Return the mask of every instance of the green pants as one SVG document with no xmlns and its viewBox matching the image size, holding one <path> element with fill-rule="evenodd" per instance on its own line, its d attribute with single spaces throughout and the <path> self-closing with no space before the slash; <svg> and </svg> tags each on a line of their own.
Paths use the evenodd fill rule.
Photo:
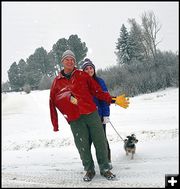
<svg viewBox="0 0 180 189">
<path fill-rule="evenodd" d="M 70 122 L 71 129 L 74 137 L 75 144 L 79 152 L 84 168 L 85 171 L 92 170 L 94 169 L 94 163 L 91 152 L 91 147 L 89 135 L 90 136 L 95 147 L 97 160 L 101 173 L 110 169 L 108 161 L 107 141 L 102 125 L 102 123 L 99 116 L 97 111 L 96 111 L 92 113 L 87 115 L 81 115 L 79 119 L 74 121 Z"/>
</svg>

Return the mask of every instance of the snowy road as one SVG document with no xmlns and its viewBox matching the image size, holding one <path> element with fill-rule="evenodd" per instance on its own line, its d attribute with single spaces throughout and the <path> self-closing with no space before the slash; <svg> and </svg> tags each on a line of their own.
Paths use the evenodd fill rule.
<svg viewBox="0 0 180 189">
<path fill-rule="evenodd" d="M 4 160 L 7 157 L 6 163 L 9 159 L 7 158 L 15 155 L 15 159 L 19 159 L 19 162 L 14 162 L 6 166 L 3 170 L 3 187 L 49 187 L 56 187 L 165 187 L 165 174 L 174 174 L 177 170 L 178 165 L 177 162 L 177 158 L 178 154 L 173 152 L 177 152 L 177 140 L 169 140 L 167 141 L 162 141 L 157 145 L 155 141 L 147 145 L 147 142 L 137 145 L 137 151 L 134 160 L 130 160 L 130 157 L 125 156 L 125 152 L 123 151 L 121 142 L 118 144 L 111 145 L 112 153 L 117 152 L 113 159 L 113 172 L 116 173 L 117 178 L 113 181 L 108 181 L 99 174 L 98 166 L 96 164 L 96 175 L 91 183 L 85 183 L 82 179 L 84 172 L 76 150 L 72 151 L 73 156 L 69 155 L 71 147 L 62 147 L 56 150 L 48 150 L 46 149 L 42 150 L 20 151 L 14 152 L 10 151 L 5 153 Z M 46 158 L 48 161 L 40 161 L 39 156 Z M 167 157 L 166 146 L 171 147 L 168 155 Z M 22 158 L 26 162 L 21 162 Z M 148 148 L 144 148 L 144 146 L 148 146 Z M 151 153 L 153 149 L 154 154 Z M 58 162 L 58 158 L 61 160 Z M 58 163 L 52 163 L 57 161 Z"/>
</svg>

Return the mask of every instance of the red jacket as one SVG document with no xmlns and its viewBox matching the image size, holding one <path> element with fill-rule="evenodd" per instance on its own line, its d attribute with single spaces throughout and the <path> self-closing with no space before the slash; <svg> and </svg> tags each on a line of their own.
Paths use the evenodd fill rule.
<svg viewBox="0 0 180 189">
<path fill-rule="evenodd" d="M 96 81 L 85 72 L 78 70 L 75 68 L 71 75 L 71 77 L 69 80 L 60 73 L 59 74 L 54 80 L 50 91 L 50 110 L 51 120 L 55 131 L 59 130 L 58 129 L 58 117 L 56 109 L 57 107 L 59 110 L 64 116 L 68 122 L 73 121 L 79 118 L 81 114 L 89 114 L 97 110 L 96 105 L 93 100 L 93 96 L 96 96 L 98 99 L 103 100 L 110 104 L 112 98 L 108 92 L 103 92 L 101 88 Z M 78 104 L 76 105 L 72 104 L 70 101 L 70 96 L 72 95 L 78 100 Z"/>
</svg>

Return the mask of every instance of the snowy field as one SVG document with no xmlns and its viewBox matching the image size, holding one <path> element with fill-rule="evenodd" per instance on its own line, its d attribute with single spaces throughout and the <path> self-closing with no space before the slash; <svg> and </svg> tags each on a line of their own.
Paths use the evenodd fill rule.
<svg viewBox="0 0 180 189">
<path fill-rule="evenodd" d="M 126 109 L 111 104 L 111 113 L 110 120 L 123 139 L 128 135 L 134 133 L 139 141 L 136 146 L 136 153 L 132 161 L 129 156 L 126 156 L 123 147 L 123 142 L 110 124 L 107 124 L 107 136 L 111 147 L 113 170 L 117 178 L 113 181 L 107 181 L 104 177 L 100 176 L 95 154 L 94 146 L 92 146 L 92 151 L 96 167 L 96 175 L 92 181 L 87 183 L 82 180 L 85 173 L 82 166 L 78 152 L 74 144 L 73 137 L 69 126 L 63 117 L 59 112 L 59 132 L 53 132 L 53 128 L 50 120 L 49 107 L 49 90 L 43 91 L 34 91 L 29 94 L 21 93 L 12 93 L 2 94 L 2 187 L 35 187 L 54 188 L 73 187 L 80 188 L 84 187 L 117 188 L 125 187 L 133 188 L 140 187 L 144 188 L 151 187 L 165 187 L 165 174 L 179 174 L 179 144 L 178 109 L 179 99 L 178 97 L 179 89 L 175 88 L 171 88 L 150 94 L 140 95 L 130 99 L 130 107 Z"/>
</svg>

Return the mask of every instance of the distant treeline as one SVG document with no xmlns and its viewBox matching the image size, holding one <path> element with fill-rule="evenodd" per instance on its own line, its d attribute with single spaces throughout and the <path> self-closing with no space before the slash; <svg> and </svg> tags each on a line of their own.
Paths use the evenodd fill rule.
<svg viewBox="0 0 180 189">
<path fill-rule="evenodd" d="M 145 62 L 139 61 L 135 61 L 130 64 L 119 65 L 108 68 L 104 70 L 98 70 L 96 74 L 104 79 L 111 94 L 116 95 L 122 94 L 124 93 L 129 96 L 135 96 L 139 94 L 149 93 L 154 92 L 160 89 L 164 89 L 168 87 L 179 87 L 179 55 L 172 52 L 165 52 L 157 51 L 156 61 L 152 58 Z"/>
<path fill-rule="evenodd" d="M 49 89 L 51 85 L 53 79 L 58 73 L 61 69 L 62 65 L 60 61 L 61 61 L 61 57 L 64 51 L 68 49 L 72 50 L 74 53 L 76 57 L 77 67 L 81 67 L 82 61 L 85 57 L 88 50 L 86 46 L 85 42 L 81 42 L 81 39 L 77 36 L 79 35 L 71 35 L 68 39 L 62 38 L 57 41 L 53 46 L 52 51 L 51 49 L 49 53 L 42 47 L 36 49 L 34 53 L 27 58 L 26 61 L 22 59 L 17 63 L 16 62 L 12 63 L 9 70 L 8 71 L 8 76 L 9 80 L 5 83 L 3 83 L 3 91 L 21 91 L 25 89 L 23 88 L 29 88 L 33 90 L 37 90 L 38 89 L 42 90 L 45 89 Z"/>
<path fill-rule="evenodd" d="M 158 21 L 153 12 L 145 12 L 141 17 L 141 24 L 138 24 L 135 19 L 127 19 L 130 26 L 128 31 L 126 25 L 122 24 L 119 37 L 118 37 L 115 49 L 115 54 L 117 58 L 117 64 L 104 70 L 97 70 L 97 74 L 105 80 L 109 91 L 115 95 L 125 93 L 129 96 L 134 96 L 143 93 L 153 92 L 162 88 L 171 87 L 178 87 L 179 85 L 178 77 L 179 73 L 179 57 L 178 53 L 168 52 L 163 52 L 157 48 L 161 41 L 157 41 L 157 36 L 161 28 L 161 26 Z M 80 68 L 82 61 L 87 55 L 88 49 L 85 42 L 81 42 L 81 40 L 76 34 L 70 36 L 68 39 L 62 38 L 57 41 L 53 46 L 49 53 L 42 47 L 36 49 L 34 53 L 25 60 L 21 59 L 18 63 L 14 62 L 8 71 L 8 75 L 9 81 L 2 84 L 2 91 L 6 92 L 11 91 L 20 91 L 24 90 L 28 93 L 32 90 L 40 90 L 49 89 L 54 78 L 62 68 L 60 61 L 63 52 L 68 49 L 72 50 L 76 57 L 77 67 Z"/>
</svg>

